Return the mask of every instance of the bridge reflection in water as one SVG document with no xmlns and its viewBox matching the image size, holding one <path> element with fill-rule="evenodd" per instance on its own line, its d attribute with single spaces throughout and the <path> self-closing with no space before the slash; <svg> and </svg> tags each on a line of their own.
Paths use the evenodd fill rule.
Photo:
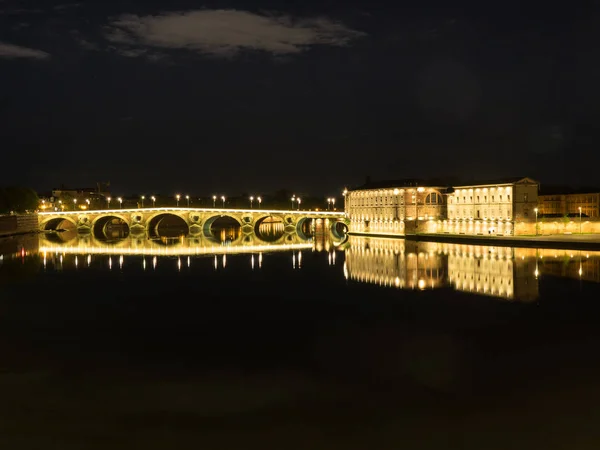
<svg viewBox="0 0 600 450">
<path fill-rule="evenodd" d="M 600 252 L 536 249 L 426 242 L 352 236 L 345 245 L 346 257 L 344 272 L 347 279 L 403 289 L 424 289 L 452 288 L 456 290 L 495 297 L 525 301 L 531 301 L 539 298 L 539 280 L 542 275 L 551 275 L 600 282 Z"/>
<path fill-rule="evenodd" d="M 262 268 L 263 254 L 274 252 L 291 252 L 290 261 L 294 269 L 302 267 L 302 252 L 324 252 L 330 266 L 340 266 L 346 279 L 358 282 L 409 290 L 450 289 L 509 300 L 533 301 L 539 297 L 539 283 L 542 277 L 558 277 L 600 283 L 600 252 L 547 249 L 519 248 L 412 241 L 408 240 L 352 236 L 341 240 L 331 233 L 316 231 L 309 238 L 305 233 L 286 232 L 279 223 L 263 223 L 260 236 L 254 233 L 244 233 L 235 227 L 221 229 L 212 236 L 189 236 L 149 238 L 145 235 L 112 240 L 97 239 L 93 234 L 73 234 L 68 233 L 40 235 L 38 252 L 43 258 L 43 268 L 61 268 L 89 266 L 101 255 L 105 256 L 102 265 L 123 267 L 126 258 L 137 256 L 144 269 L 157 266 L 160 257 L 176 257 L 178 268 L 191 264 L 190 258 L 204 256 L 214 257 L 214 266 L 225 268 L 227 264 L 227 255 L 248 254 L 251 268 Z M 23 249 L 4 257 L 19 259 L 30 252 Z"/>
</svg>

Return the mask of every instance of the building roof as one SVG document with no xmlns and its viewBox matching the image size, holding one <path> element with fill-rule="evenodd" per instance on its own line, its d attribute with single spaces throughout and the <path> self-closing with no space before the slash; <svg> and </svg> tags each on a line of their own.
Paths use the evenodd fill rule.
<svg viewBox="0 0 600 450">
<path fill-rule="evenodd" d="M 469 187 L 487 185 L 518 184 L 516 183 L 531 184 L 539 184 L 539 182 L 531 178 L 527 177 L 511 177 L 507 178 L 497 179 L 471 180 L 465 183 L 456 184 L 452 187 Z"/>
<path fill-rule="evenodd" d="M 371 181 L 368 176 L 366 182 L 362 185 L 349 188 L 348 191 L 391 188 L 414 187 L 418 186 L 425 187 L 430 187 L 445 188 L 449 186 L 448 180 L 438 179 L 409 179 L 385 180 Z"/>
<path fill-rule="evenodd" d="M 461 181 L 456 178 L 451 178 L 409 179 L 371 181 L 368 176 L 366 181 L 363 185 L 348 189 L 349 191 L 360 190 L 388 188 L 399 187 L 411 187 L 416 186 L 441 188 L 449 191 L 453 191 L 455 187 L 469 187 L 491 185 L 513 184 L 520 183 L 531 183 L 538 184 L 540 183 L 528 177 L 517 177 L 489 180 L 479 180 Z"/>
</svg>

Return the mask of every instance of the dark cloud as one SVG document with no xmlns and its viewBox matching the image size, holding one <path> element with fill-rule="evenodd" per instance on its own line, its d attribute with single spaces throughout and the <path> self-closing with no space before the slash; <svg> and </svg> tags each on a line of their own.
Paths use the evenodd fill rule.
<svg viewBox="0 0 600 450">
<path fill-rule="evenodd" d="M 41 60 L 50 58 L 50 54 L 44 51 L 7 43 L 0 42 L 0 58 L 6 58 L 10 59 L 19 58 L 42 59 Z"/>
<path fill-rule="evenodd" d="M 239 10 L 195 10 L 183 12 L 171 12 L 158 15 L 139 16 L 135 15 L 122 15 L 111 22 L 106 33 L 107 39 L 116 44 L 127 47 L 120 52 L 126 56 L 139 56 L 146 53 L 140 50 L 145 47 L 168 49 L 185 49 L 196 52 L 220 56 L 230 56 L 244 49 L 259 50 L 278 55 L 298 53 L 316 45 L 345 46 L 352 40 L 365 35 L 361 32 L 351 29 L 342 24 L 322 17 L 298 19 L 285 15 L 267 16 Z"/>
</svg>

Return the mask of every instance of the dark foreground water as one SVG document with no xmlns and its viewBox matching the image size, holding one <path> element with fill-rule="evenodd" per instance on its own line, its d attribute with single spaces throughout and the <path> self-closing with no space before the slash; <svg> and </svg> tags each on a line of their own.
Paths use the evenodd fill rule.
<svg viewBox="0 0 600 450">
<path fill-rule="evenodd" d="M 599 252 L 522 249 L 355 238 L 342 243 L 321 235 L 307 241 L 293 235 L 268 244 L 253 236 L 241 236 L 227 245 L 206 238 L 162 239 L 129 238 L 106 243 L 87 236 L 64 238 L 52 235 L 15 238 L 0 242 L 0 402 L 0 449 L 221 449 L 266 448 L 289 449 L 598 449 L 600 445 L 600 260 Z"/>
</svg>

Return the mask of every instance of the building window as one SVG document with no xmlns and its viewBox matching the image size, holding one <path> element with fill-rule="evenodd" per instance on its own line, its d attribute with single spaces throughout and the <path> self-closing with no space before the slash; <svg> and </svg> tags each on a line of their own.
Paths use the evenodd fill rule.
<svg viewBox="0 0 600 450">
<path fill-rule="evenodd" d="M 492 196 L 492 202 L 494 202 L 494 196 Z"/>
<path fill-rule="evenodd" d="M 478 194 L 477 199 L 478 204 L 480 201 L 480 197 Z"/>
<path fill-rule="evenodd" d="M 487 196 L 484 196 L 484 202 L 488 203 L 487 202 Z"/>
<path fill-rule="evenodd" d="M 529 194 L 525 193 L 523 195 L 523 200 L 524 202 L 528 202 L 528 195 Z"/>
<path fill-rule="evenodd" d="M 510 194 L 508 194 L 507 197 L 507 201 L 510 201 Z"/>
</svg>

